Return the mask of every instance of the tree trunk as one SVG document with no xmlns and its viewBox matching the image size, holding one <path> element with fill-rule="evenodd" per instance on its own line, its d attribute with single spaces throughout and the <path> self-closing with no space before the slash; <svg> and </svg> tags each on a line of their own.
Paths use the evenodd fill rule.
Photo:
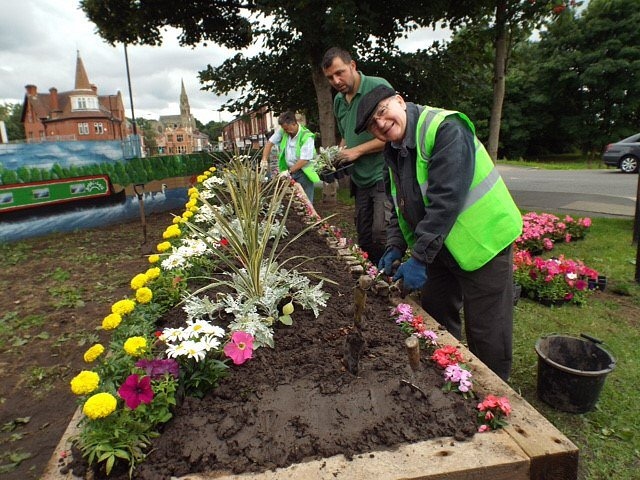
<svg viewBox="0 0 640 480">
<path fill-rule="evenodd" d="M 494 88 L 493 93 L 493 98 L 489 128 L 488 152 L 495 163 L 498 153 L 499 139 L 502 111 L 505 92 L 505 81 L 507 65 L 507 49 L 508 42 L 506 26 L 506 0 L 498 0 L 496 4 L 495 47 L 494 73 L 493 84 Z"/>
<path fill-rule="evenodd" d="M 318 106 L 321 143 L 322 147 L 328 147 L 336 144 L 336 125 L 333 113 L 333 99 L 331 91 L 331 87 L 320 68 L 313 68 L 312 76 L 316 94 Z M 337 182 L 323 183 L 322 197 L 322 201 L 326 203 L 337 203 Z"/>
<path fill-rule="evenodd" d="M 319 122 L 321 141 L 321 146 L 326 147 L 331 146 L 336 144 L 336 126 L 333 111 L 333 99 L 331 91 L 331 87 L 320 68 L 314 68 L 312 75 L 314 85 L 317 99 L 319 115 Z"/>
</svg>

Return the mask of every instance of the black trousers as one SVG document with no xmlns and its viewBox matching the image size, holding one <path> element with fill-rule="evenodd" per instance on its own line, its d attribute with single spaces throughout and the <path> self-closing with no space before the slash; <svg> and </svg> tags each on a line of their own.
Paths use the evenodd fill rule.
<svg viewBox="0 0 640 480">
<path fill-rule="evenodd" d="M 376 267 L 385 249 L 386 239 L 386 229 L 390 219 L 392 206 L 385 193 L 383 180 L 370 187 L 364 188 L 358 187 L 351 181 L 351 193 L 355 198 L 355 224 L 357 232 L 357 242 L 360 247 L 368 253 L 369 259 Z"/>
<path fill-rule="evenodd" d="M 462 336 L 461 308 L 464 313 L 465 333 L 468 346 L 471 352 L 506 382 L 509 378 L 512 362 L 513 306 L 513 247 L 509 246 L 478 270 L 468 272 L 461 269 L 449 251 L 444 246 L 428 267 L 428 279 L 422 291 L 421 302 L 426 312 L 458 339 Z"/>
</svg>

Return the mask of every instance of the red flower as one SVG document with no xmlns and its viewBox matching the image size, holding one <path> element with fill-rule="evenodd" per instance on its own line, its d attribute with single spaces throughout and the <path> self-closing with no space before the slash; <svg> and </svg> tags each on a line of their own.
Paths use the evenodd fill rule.
<svg viewBox="0 0 640 480">
<path fill-rule="evenodd" d="M 136 374 L 131 374 L 125 381 L 118 390 L 119 395 L 130 409 L 135 410 L 141 403 L 148 404 L 153 400 L 154 394 L 151 385 L 151 377 L 145 376 L 141 378 Z"/>
<path fill-rule="evenodd" d="M 220 246 L 225 247 L 227 247 L 229 245 L 229 241 L 225 238 L 221 238 L 220 242 Z"/>
<path fill-rule="evenodd" d="M 450 365 L 454 365 L 459 363 L 463 363 L 464 360 L 462 355 L 455 346 L 447 345 L 443 347 L 435 350 L 431 358 L 434 361 L 442 368 L 445 368 Z"/>
</svg>

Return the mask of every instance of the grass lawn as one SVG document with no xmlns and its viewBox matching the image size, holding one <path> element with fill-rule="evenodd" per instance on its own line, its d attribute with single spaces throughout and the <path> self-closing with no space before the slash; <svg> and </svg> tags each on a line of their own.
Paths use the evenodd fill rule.
<svg viewBox="0 0 640 480">
<path fill-rule="evenodd" d="M 580 480 L 621 479 L 640 479 L 640 435 L 636 426 L 640 409 L 637 394 L 640 377 L 640 362 L 637 351 L 640 340 L 639 324 L 640 316 L 640 286 L 634 281 L 636 246 L 631 244 L 633 220 L 593 218 L 593 223 L 585 239 L 573 243 L 556 245 L 545 257 L 564 255 L 568 258 L 580 259 L 588 266 L 607 276 L 608 283 L 605 292 L 595 292 L 584 306 L 546 307 L 527 299 L 521 299 L 516 307 L 514 326 L 514 367 L 510 385 L 580 448 Z M 595 410 L 584 414 L 563 413 L 538 400 L 536 392 L 537 368 L 537 356 L 534 347 L 537 338 L 553 333 L 577 336 L 584 333 L 604 341 L 603 347 L 613 355 L 617 362 L 616 368 L 607 377 Z"/>
</svg>

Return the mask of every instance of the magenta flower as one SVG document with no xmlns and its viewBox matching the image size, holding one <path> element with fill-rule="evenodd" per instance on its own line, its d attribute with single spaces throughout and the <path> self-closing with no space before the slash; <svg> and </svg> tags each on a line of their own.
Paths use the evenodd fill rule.
<svg viewBox="0 0 640 480">
<path fill-rule="evenodd" d="M 179 364 L 173 359 L 155 359 L 151 360 L 141 359 L 134 365 L 137 367 L 145 370 L 147 374 L 153 379 L 159 378 L 167 374 L 172 375 L 176 380 L 179 376 Z"/>
<path fill-rule="evenodd" d="M 119 395 L 130 409 L 135 410 L 141 403 L 148 404 L 153 400 L 154 394 L 151 385 L 151 377 L 147 376 L 140 377 L 136 374 L 131 374 L 125 381 L 118 390 Z"/>
<path fill-rule="evenodd" d="M 237 331 L 232 334 L 230 342 L 226 344 L 223 350 L 226 356 L 232 359 L 233 363 L 237 365 L 243 364 L 248 359 L 252 358 L 253 348 L 253 336 L 247 332 Z"/>
</svg>

